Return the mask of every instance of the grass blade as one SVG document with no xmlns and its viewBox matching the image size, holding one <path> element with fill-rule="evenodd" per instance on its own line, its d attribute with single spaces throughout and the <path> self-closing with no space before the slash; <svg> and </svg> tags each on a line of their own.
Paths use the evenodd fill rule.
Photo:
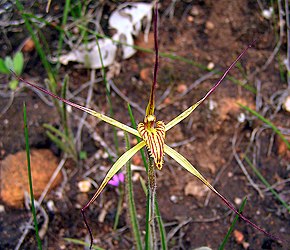
<svg viewBox="0 0 290 250">
<path fill-rule="evenodd" d="M 34 224 L 35 233 L 39 250 L 43 249 L 42 248 L 42 244 L 39 235 L 38 230 L 38 226 L 34 201 L 33 187 L 31 170 L 30 153 L 29 141 L 28 132 L 27 119 L 26 106 L 24 102 L 23 107 L 23 111 L 24 127 L 25 143 L 26 147 L 27 161 L 28 175 L 29 183 L 30 195 L 31 203 L 31 207 Z"/>
<path fill-rule="evenodd" d="M 220 245 L 218 249 L 221 250 L 223 250 L 227 242 L 230 235 L 233 231 L 236 223 L 239 217 L 240 216 L 236 215 L 226 235 L 221 245 Z M 247 198 L 244 198 L 244 199 L 239 209 L 239 213 L 241 213 L 243 210 L 247 200 Z"/>
<path fill-rule="evenodd" d="M 132 228 L 133 234 L 135 241 L 137 250 L 141 250 L 142 248 L 142 244 L 139 226 L 137 218 L 137 215 L 135 203 L 133 189 L 132 177 L 131 166 L 131 161 L 129 160 L 126 165 L 126 188 L 127 192 L 126 193 L 128 205 L 129 215 Z M 128 135 L 129 134 L 125 133 L 126 145 L 128 151 L 130 147 Z"/>
<path fill-rule="evenodd" d="M 156 217 L 158 225 L 160 237 L 161 245 L 161 249 L 163 250 L 167 250 L 168 248 L 167 249 L 166 233 L 162 218 L 160 212 L 158 204 L 156 198 L 155 200 L 155 209 Z"/>
</svg>

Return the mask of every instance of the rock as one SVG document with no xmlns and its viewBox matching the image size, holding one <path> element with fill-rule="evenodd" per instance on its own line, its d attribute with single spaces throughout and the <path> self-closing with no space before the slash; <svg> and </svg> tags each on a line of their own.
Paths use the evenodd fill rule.
<svg viewBox="0 0 290 250">
<path fill-rule="evenodd" d="M 26 151 L 21 151 L 13 155 L 8 155 L 0 164 L 1 183 L 0 184 L 0 197 L 5 204 L 12 207 L 19 208 L 23 207 L 24 195 L 25 191 L 29 193 L 29 182 L 28 177 L 27 166 Z M 49 181 L 54 171 L 57 167 L 57 159 L 50 150 L 42 149 L 40 150 L 31 150 L 31 160 L 32 178 L 33 188 L 35 199 L 39 198 L 45 187 Z M 52 183 L 51 188 L 52 189 L 60 184 L 62 180 L 62 175 L 59 173 L 54 182 Z"/>
<path fill-rule="evenodd" d="M 208 189 L 203 183 L 196 179 L 197 180 L 193 180 L 187 183 L 184 189 L 184 192 L 186 196 L 191 195 L 198 199 L 202 198 L 203 197 L 207 194 L 208 190 Z"/>
<path fill-rule="evenodd" d="M 238 244 L 242 244 L 244 241 L 244 237 L 243 233 L 237 230 L 234 230 L 233 233 L 235 239 Z"/>
</svg>

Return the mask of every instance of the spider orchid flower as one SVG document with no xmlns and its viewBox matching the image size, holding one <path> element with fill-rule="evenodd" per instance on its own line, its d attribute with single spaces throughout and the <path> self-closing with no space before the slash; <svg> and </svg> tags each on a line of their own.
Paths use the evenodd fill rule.
<svg viewBox="0 0 290 250">
<path fill-rule="evenodd" d="M 206 93 L 204 97 L 191 106 L 175 118 L 167 123 L 157 120 L 154 113 L 155 107 L 155 91 L 157 83 L 158 59 L 157 25 L 157 8 L 155 8 L 154 23 L 155 55 L 155 61 L 152 86 L 148 104 L 146 110 L 144 121 L 138 124 L 137 130 L 126 125 L 116 120 L 105 115 L 62 98 L 35 84 L 27 81 L 19 77 L 13 72 L 12 72 L 17 79 L 71 106 L 94 116 L 101 120 L 133 135 L 142 138 L 140 142 L 124 153 L 120 156 L 107 173 L 101 184 L 93 196 L 85 206 L 81 210 L 86 226 L 88 229 L 91 239 L 91 245 L 92 247 L 93 238 L 92 233 L 85 216 L 85 210 L 96 200 L 107 184 L 116 185 L 120 180 L 120 176 L 116 176 L 117 172 L 140 150 L 146 146 L 150 156 L 154 159 L 155 166 L 158 170 L 162 169 L 164 161 L 164 155 L 166 154 L 172 158 L 182 166 L 182 167 L 195 176 L 207 186 L 212 191 L 233 211 L 254 228 L 262 232 L 269 237 L 276 240 L 281 240 L 280 238 L 269 233 L 252 222 L 243 215 L 239 213 L 235 207 L 209 183 L 197 169 L 183 156 L 165 143 L 165 138 L 166 132 L 172 128 L 190 115 L 200 104 L 204 102 L 209 95 L 211 95 L 225 78 L 229 72 L 246 52 L 253 44 L 248 45 L 232 63 L 224 73 L 218 82 Z"/>
</svg>

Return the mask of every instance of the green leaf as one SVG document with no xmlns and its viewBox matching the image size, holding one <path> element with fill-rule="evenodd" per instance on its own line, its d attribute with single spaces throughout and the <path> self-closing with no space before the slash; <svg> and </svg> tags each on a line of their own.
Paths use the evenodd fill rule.
<svg viewBox="0 0 290 250">
<path fill-rule="evenodd" d="M 21 75 L 23 69 L 24 61 L 23 53 L 21 52 L 17 52 L 13 58 L 13 66 L 14 70 L 17 75 Z"/>
<path fill-rule="evenodd" d="M 9 83 L 9 87 L 11 90 L 15 90 L 17 88 L 19 81 L 17 80 L 11 80 Z"/>
<path fill-rule="evenodd" d="M 14 67 L 13 62 L 10 56 L 9 56 L 5 57 L 5 58 L 4 62 L 7 69 L 9 70 L 11 70 L 9 69 L 14 70 Z"/>
<path fill-rule="evenodd" d="M 0 60 L 0 73 L 9 74 L 10 74 L 10 72 L 8 68 L 7 68 L 3 59 L 1 57 Z"/>
</svg>

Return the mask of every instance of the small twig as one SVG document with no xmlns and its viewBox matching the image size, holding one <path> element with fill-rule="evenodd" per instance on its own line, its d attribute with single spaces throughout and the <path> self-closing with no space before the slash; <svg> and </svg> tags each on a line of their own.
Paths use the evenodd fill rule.
<svg viewBox="0 0 290 250">
<path fill-rule="evenodd" d="M 237 131 L 237 129 L 232 140 L 232 149 L 234 157 L 242 171 L 244 173 L 252 187 L 257 191 L 260 196 L 260 197 L 264 198 L 264 196 L 262 192 L 258 186 L 252 179 L 248 173 L 245 167 L 237 153 L 236 149 Z"/>
<path fill-rule="evenodd" d="M 178 230 L 187 224 L 192 221 L 192 218 L 189 218 L 185 220 L 180 223 L 174 228 L 171 230 L 170 231 L 167 235 L 166 241 L 169 242 L 172 237 L 178 232 Z"/>
<path fill-rule="evenodd" d="M 13 91 L 11 94 L 8 102 L 1 111 L 0 116 L 0 118 L 8 111 L 12 104 L 14 99 L 15 94 Z"/>
<path fill-rule="evenodd" d="M 88 115 L 85 111 L 82 116 L 81 120 L 79 123 L 77 131 L 75 138 L 75 140 L 77 151 L 78 153 L 81 149 L 81 135 L 84 124 L 85 121 Z M 88 107 L 90 104 L 92 98 L 93 92 L 93 90 L 95 79 L 96 70 L 94 69 L 91 70 L 90 83 L 91 83 L 89 88 L 86 100 L 86 104 L 85 107 Z"/>
<path fill-rule="evenodd" d="M 261 109 L 263 104 L 262 100 L 261 89 L 261 81 L 262 80 L 258 79 L 256 81 L 256 92 L 257 90 L 256 97 L 256 110 L 257 112 Z"/>
<path fill-rule="evenodd" d="M 100 213 L 98 217 L 98 222 L 103 223 L 110 207 L 113 203 L 113 200 L 109 200 L 103 207 L 103 208 Z"/>
<path fill-rule="evenodd" d="M 288 182 L 290 182 L 290 178 L 286 179 L 285 179 L 281 181 L 275 183 L 268 187 L 264 189 L 263 188 L 263 192 L 266 192 L 272 189 L 277 187 L 278 186 L 282 184 L 284 184 Z"/>
<path fill-rule="evenodd" d="M 188 139 L 183 140 L 179 142 L 168 144 L 169 146 L 173 148 L 176 147 L 182 146 L 187 144 L 195 140 L 196 138 L 197 137 L 193 136 Z"/>
<path fill-rule="evenodd" d="M 124 100 L 128 103 L 130 104 L 130 106 L 134 108 L 143 115 L 145 115 L 145 113 L 143 109 L 136 103 L 132 101 L 125 95 L 121 92 L 111 79 L 108 82 L 109 84 L 116 93 Z"/>
</svg>

